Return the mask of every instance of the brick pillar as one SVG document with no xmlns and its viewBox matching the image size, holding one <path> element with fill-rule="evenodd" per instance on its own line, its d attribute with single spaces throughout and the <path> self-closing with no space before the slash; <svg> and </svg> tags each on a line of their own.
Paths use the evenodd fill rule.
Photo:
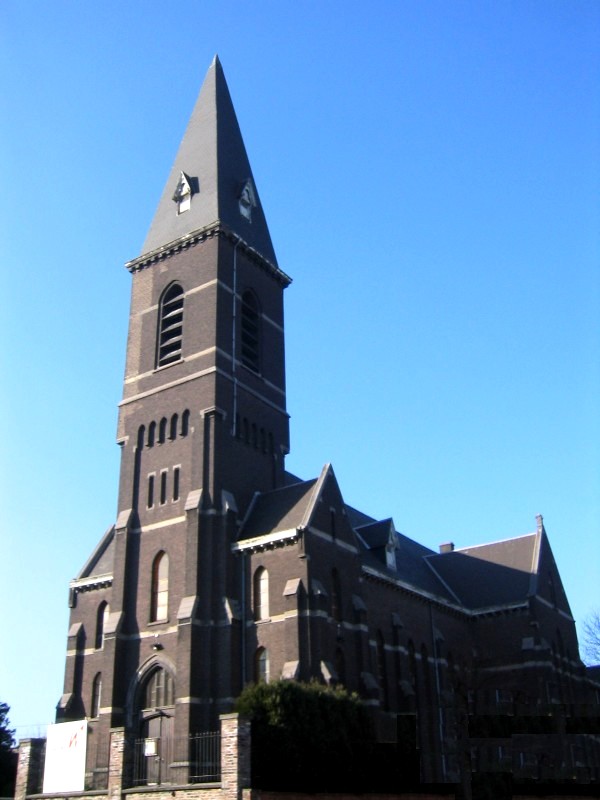
<svg viewBox="0 0 600 800">
<path fill-rule="evenodd" d="M 41 738 L 22 739 L 19 743 L 18 762 L 15 791 L 15 800 L 25 800 L 26 795 L 42 792 L 45 745 L 46 740 Z"/>
<path fill-rule="evenodd" d="M 107 790 L 108 800 L 121 800 L 121 794 L 124 783 L 125 759 L 125 748 L 126 744 L 125 729 L 121 727 L 111 729 L 110 734 L 109 760 L 108 773 L 108 785 Z"/>
<path fill-rule="evenodd" d="M 250 787 L 251 777 L 251 731 L 250 722 L 242 718 L 236 713 L 220 715 L 221 733 L 221 787 L 223 800 L 242 800 L 242 791 Z"/>
</svg>

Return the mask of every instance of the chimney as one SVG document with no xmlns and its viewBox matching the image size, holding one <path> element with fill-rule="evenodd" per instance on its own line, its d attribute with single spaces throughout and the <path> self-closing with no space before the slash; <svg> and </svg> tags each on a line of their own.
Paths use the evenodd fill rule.
<svg viewBox="0 0 600 800">
<path fill-rule="evenodd" d="M 440 554 L 448 553 L 454 551 L 455 546 L 453 542 L 448 542 L 439 545 L 439 550 Z"/>
</svg>

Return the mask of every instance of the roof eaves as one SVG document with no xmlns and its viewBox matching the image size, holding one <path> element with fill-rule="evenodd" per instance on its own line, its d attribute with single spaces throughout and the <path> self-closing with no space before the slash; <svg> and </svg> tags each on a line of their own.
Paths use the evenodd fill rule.
<svg viewBox="0 0 600 800">
<path fill-rule="evenodd" d="M 362 565 L 362 571 L 367 575 L 405 590 L 457 611 L 471 617 L 476 617 L 528 608 L 530 603 L 519 601 L 489 606 L 473 609 L 462 604 L 459 599 L 458 604 L 449 601 L 445 598 L 427 591 L 387 574 L 366 565 Z"/>
<path fill-rule="evenodd" d="M 405 590 L 422 597 L 425 597 L 435 602 L 450 607 L 463 613 L 469 613 L 469 609 L 464 607 L 458 600 L 458 605 L 449 601 L 445 598 L 422 589 L 390 574 L 382 572 L 366 565 L 362 565 L 362 570 L 366 575 L 398 587 Z"/>
<path fill-rule="evenodd" d="M 155 262 L 166 258 L 174 253 L 217 235 L 232 239 L 242 245 L 242 249 L 255 261 L 261 264 L 267 272 L 285 287 L 292 283 L 292 278 L 219 220 L 215 221 L 145 253 L 125 263 L 125 268 L 132 273 L 144 268 Z"/>
</svg>

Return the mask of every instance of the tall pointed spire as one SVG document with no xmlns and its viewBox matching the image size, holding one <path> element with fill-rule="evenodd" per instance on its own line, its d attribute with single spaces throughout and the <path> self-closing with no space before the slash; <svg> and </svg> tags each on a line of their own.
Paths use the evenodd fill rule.
<svg viewBox="0 0 600 800">
<path fill-rule="evenodd" d="M 219 60 L 216 55 L 207 74 L 142 249 L 142 256 L 190 234 L 218 223 L 227 227 L 276 266 L 276 257 L 223 71 Z"/>
</svg>

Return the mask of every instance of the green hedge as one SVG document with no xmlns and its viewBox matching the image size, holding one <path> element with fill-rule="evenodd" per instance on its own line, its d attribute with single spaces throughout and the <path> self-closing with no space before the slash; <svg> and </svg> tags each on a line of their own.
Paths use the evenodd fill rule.
<svg viewBox="0 0 600 800">
<path fill-rule="evenodd" d="M 252 720 L 252 784 L 254 788 L 305 791 L 339 791 L 351 788 L 355 791 L 365 785 L 374 751 L 375 740 L 369 717 L 359 698 L 342 688 L 329 688 L 317 683 L 304 684 L 284 680 L 276 682 L 253 684 L 246 687 L 236 703 L 236 711 Z"/>
</svg>

